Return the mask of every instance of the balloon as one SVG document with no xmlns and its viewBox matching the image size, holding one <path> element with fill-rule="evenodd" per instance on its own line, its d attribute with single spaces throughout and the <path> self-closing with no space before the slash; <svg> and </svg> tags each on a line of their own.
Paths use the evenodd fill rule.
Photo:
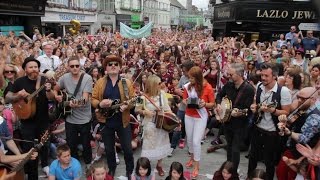
<svg viewBox="0 0 320 180">
<path fill-rule="evenodd" d="M 79 32 L 81 25 L 79 21 L 77 20 L 72 19 L 70 22 L 71 25 L 72 23 L 73 27 L 71 28 L 69 28 L 70 33 L 73 35 L 77 35 Z"/>
</svg>

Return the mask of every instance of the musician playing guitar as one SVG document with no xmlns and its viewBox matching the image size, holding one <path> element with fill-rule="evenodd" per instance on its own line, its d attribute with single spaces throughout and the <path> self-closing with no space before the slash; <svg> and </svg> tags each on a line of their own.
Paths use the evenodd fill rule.
<svg viewBox="0 0 320 180">
<path fill-rule="evenodd" d="M 40 85 L 46 85 L 32 100 L 30 106 L 34 103 L 36 108 L 33 116 L 27 119 L 21 119 L 21 136 L 25 140 L 34 141 L 35 139 L 39 139 L 44 130 L 48 129 L 49 125 L 48 104 L 48 99 L 53 99 L 54 95 L 51 89 L 51 84 L 46 82 L 46 78 L 39 75 L 40 62 L 33 57 L 29 57 L 24 60 L 22 67 L 25 71 L 26 75 L 17 79 L 8 93 L 5 98 L 6 102 L 13 104 L 22 101 L 26 98 L 32 93 L 37 90 Z M 30 161 L 26 164 L 25 169 L 25 173 L 28 174 L 28 179 L 38 179 L 38 158 L 34 161 Z M 46 144 L 40 151 L 41 164 L 42 168 L 48 169 L 48 147 Z M 33 147 L 33 143 L 22 142 L 22 152 L 27 152 Z"/>
<path fill-rule="evenodd" d="M 126 163 L 126 176 L 130 179 L 134 167 L 134 163 L 133 154 L 131 146 L 131 129 L 129 124 L 130 118 L 130 111 L 131 105 L 123 104 L 119 108 L 117 113 L 110 117 L 105 119 L 105 127 L 102 134 L 102 138 L 104 142 L 107 159 L 107 163 L 109 168 L 109 175 L 114 176 L 116 168 L 115 147 L 115 131 L 120 138 L 120 142 L 123 150 Z M 119 73 L 122 66 L 122 59 L 115 55 L 109 55 L 104 59 L 103 64 L 103 68 L 107 71 L 107 75 L 97 81 L 93 90 L 92 97 L 92 106 L 95 108 L 108 108 L 112 106 L 112 101 L 118 99 L 122 103 L 127 100 L 134 96 L 134 92 L 133 87 L 131 81 L 126 79 L 120 78 Z"/>
<path fill-rule="evenodd" d="M 91 124 L 90 120 L 92 116 L 91 109 L 90 99 L 90 95 L 92 91 L 92 77 L 85 73 L 80 71 L 80 66 L 81 68 L 79 57 L 73 56 L 68 59 L 68 63 L 69 73 L 64 74 L 59 80 L 55 88 L 55 97 L 58 102 L 62 102 L 62 96 L 58 95 L 59 89 L 64 89 L 68 95 L 72 96 L 76 100 L 84 99 L 85 103 L 81 104 L 82 105 L 73 102 L 75 101 L 70 99 L 69 105 L 72 109 L 72 114 L 67 115 L 65 124 L 66 140 L 71 150 L 71 156 L 79 160 L 77 147 L 80 142 L 83 147 L 83 153 L 84 161 L 87 167 L 89 167 L 92 160 L 92 150 L 90 144 L 90 140 L 91 132 L 90 134 Z"/>
<path fill-rule="evenodd" d="M 217 95 L 216 101 L 217 105 L 216 109 L 217 113 L 221 112 L 221 102 L 223 97 L 227 97 L 232 103 L 232 107 L 233 109 L 231 113 L 231 117 L 229 121 L 224 124 L 224 132 L 227 142 L 227 160 L 233 162 L 234 166 L 234 170 L 237 171 L 240 160 L 240 146 L 243 141 L 242 136 L 243 138 L 243 133 L 248 124 L 248 119 L 244 113 L 240 113 L 238 110 L 249 109 L 254 97 L 254 89 L 248 82 L 244 81 L 243 74 L 244 76 L 244 68 L 242 64 L 234 63 L 228 71 L 229 81 L 226 85 L 224 85 L 222 89 Z M 236 171 L 232 173 L 237 173 Z"/>
</svg>

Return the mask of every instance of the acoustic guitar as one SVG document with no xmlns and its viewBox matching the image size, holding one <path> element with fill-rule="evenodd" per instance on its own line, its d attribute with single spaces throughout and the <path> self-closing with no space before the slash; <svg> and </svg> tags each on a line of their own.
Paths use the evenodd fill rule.
<svg viewBox="0 0 320 180">
<path fill-rule="evenodd" d="M 23 168 L 26 163 L 30 160 L 33 153 L 34 152 L 40 150 L 40 149 L 49 138 L 50 137 L 49 132 L 47 129 L 44 134 L 41 138 L 40 142 L 29 152 L 25 158 L 21 160 L 19 164 L 14 167 L 13 168 L 9 166 L 4 164 L 2 165 L 0 165 L 0 180 L 2 179 L 11 180 L 25 180 Z"/>
<path fill-rule="evenodd" d="M 62 91 L 60 91 L 59 94 L 62 95 L 62 102 L 61 102 L 57 104 L 57 108 L 59 112 L 59 116 L 57 117 L 65 117 L 71 114 L 72 114 L 72 108 L 70 106 L 70 102 L 71 100 L 73 104 L 81 105 L 85 105 L 86 102 L 84 98 L 79 99 L 75 99 L 71 96 L 69 96 L 66 92 Z"/>
<path fill-rule="evenodd" d="M 12 103 L 13 108 L 16 114 L 19 118 L 20 119 L 28 119 L 34 116 L 36 112 L 36 98 L 37 94 L 45 88 L 45 84 L 43 84 L 35 91 L 26 97 L 26 98 L 18 100 L 17 102 Z M 46 74 L 46 78 L 47 78 L 46 82 L 50 82 L 51 83 L 55 82 L 55 80 L 61 77 L 66 72 L 60 72 L 56 74 Z"/>
<path fill-rule="evenodd" d="M 138 100 L 140 100 L 140 96 L 138 96 L 121 103 L 120 104 L 120 100 L 113 100 L 112 105 L 110 107 L 106 108 L 98 108 L 95 110 L 95 114 L 98 122 L 103 123 L 105 123 L 107 118 L 110 118 L 120 111 L 120 106 L 125 105 L 133 104 L 134 103 Z"/>
</svg>

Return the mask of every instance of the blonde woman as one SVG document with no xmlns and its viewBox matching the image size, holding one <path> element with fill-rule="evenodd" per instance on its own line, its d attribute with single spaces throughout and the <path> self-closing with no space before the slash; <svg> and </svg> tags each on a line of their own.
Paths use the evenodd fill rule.
<svg viewBox="0 0 320 180">
<path fill-rule="evenodd" d="M 142 121 L 143 127 L 143 143 L 142 148 L 141 157 L 146 157 L 150 160 L 157 160 L 157 164 L 156 168 L 160 176 L 165 176 L 162 166 L 162 159 L 167 156 L 171 153 L 171 149 L 168 132 L 161 129 L 156 128 L 155 123 L 157 107 L 155 105 L 162 109 L 166 112 L 171 112 L 170 106 L 169 106 L 167 98 L 165 96 L 165 92 L 160 90 L 161 79 L 155 75 L 151 75 L 147 78 L 145 90 L 145 94 L 147 98 L 143 97 L 142 103 L 136 107 L 135 111 L 139 114 L 144 116 L 143 123 Z"/>
</svg>

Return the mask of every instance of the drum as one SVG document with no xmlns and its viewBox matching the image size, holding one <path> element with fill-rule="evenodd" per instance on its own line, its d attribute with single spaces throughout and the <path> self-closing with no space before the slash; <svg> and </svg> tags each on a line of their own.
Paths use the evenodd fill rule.
<svg viewBox="0 0 320 180">
<path fill-rule="evenodd" d="M 163 112 L 165 113 L 160 112 L 158 114 L 157 112 L 155 123 L 157 128 L 162 129 L 169 132 L 173 131 L 173 130 L 181 124 L 181 121 L 174 113 L 170 112 Z"/>
<path fill-rule="evenodd" d="M 216 119 L 222 123 L 228 122 L 230 120 L 231 116 L 232 108 L 232 104 L 231 100 L 230 100 L 226 97 L 225 96 L 222 100 L 220 106 L 221 104 L 221 113 L 219 113 L 215 111 L 215 115 Z"/>
</svg>

